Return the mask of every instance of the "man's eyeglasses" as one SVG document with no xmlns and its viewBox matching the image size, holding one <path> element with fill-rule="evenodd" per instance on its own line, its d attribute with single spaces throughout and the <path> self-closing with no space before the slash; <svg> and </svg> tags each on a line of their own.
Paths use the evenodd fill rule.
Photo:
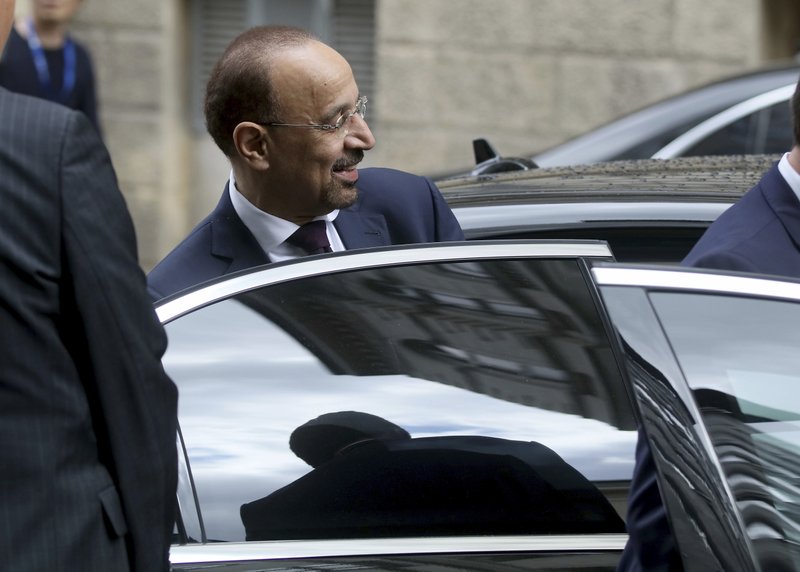
<svg viewBox="0 0 800 572">
<path fill-rule="evenodd" d="M 336 122 L 332 124 L 318 124 L 312 123 L 304 124 L 284 123 L 274 122 L 258 124 L 265 126 L 310 128 L 330 132 L 340 132 L 343 136 L 347 131 L 342 129 L 354 115 L 358 114 L 363 119 L 366 113 L 366 105 L 368 101 L 367 96 L 360 96 L 353 110 L 340 116 Z"/>
</svg>

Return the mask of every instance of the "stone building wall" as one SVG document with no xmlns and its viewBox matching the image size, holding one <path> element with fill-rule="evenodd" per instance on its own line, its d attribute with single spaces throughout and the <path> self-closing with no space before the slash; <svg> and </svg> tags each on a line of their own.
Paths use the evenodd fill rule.
<svg viewBox="0 0 800 572">
<path fill-rule="evenodd" d="M 150 268 L 184 235 L 191 222 L 186 214 L 188 197 L 188 161 L 187 126 L 184 113 L 186 54 L 184 47 L 186 17 L 183 3 L 158 0 L 84 0 L 71 29 L 73 35 L 89 49 L 97 75 L 100 119 L 104 138 L 115 167 L 120 186 L 132 215 L 137 232 L 140 262 L 145 269 Z M 17 14 L 29 14 L 29 1 L 17 1 Z"/>
<path fill-rule="evenodd" d="M 780 55 L 786 49 L 766 40 L 765 26 L 785 22 L 779 10 L 793 3 L 785 0 L 526 0 L 376 0 L 377 92 L 368 116 L 379 143 L 365 162 L 433 175 L 467 167 L 472 163 L 471 139 L 486 136 L 505 154 L 534 153 L 638 107 L 712 79 L 759 65 L 768 56 Z M 141 265 L 149 270 L 216 202 L 224 183 L 228 164 L 208 138 L 191 130 L 188 111 L 189 29 L 189 0 L 84 0 L 73 32 L 90 47 L 96 64 L 104 134 L 139 235 Z M 28 0 L 18 0 L 18 11 L 26 11 Z M 775 9 L 765 18 L 765 5 Z"/>
<path fill-rule="evenodd" d="M 509 0 L 479 1 L 381 0 L 378 21 L 379 49 L 377 62 L 379 110 L 375 125 L 378 143 L 369 161 L 428 173 L 443 172 L 472 164 L 472 138 L 488 137 L 500 151 L 509 154 L 534 153 L 638 107 L 715 78 L 754 66 L 760 62 L 760 2 L 756 0 L 637 0 Z"/>
<path fill-rule="evenodd" d="M 186 191 L 185 184 L 184 147 L 177 101 L 182 93 L 181 73 L 185 66 L 177 65 L 175 54 L 178 46 L 171 40 L 181 25 L 173 3 L 156 0 L 137 0 L 133 2 L 113 0 L 86 0 L 73 32 L 90 47 L 99 81 L 98 92 L 104 137 L 115 165 L 120 185 L 133 216 L 137 231 L 141 263 L 149 268 L 184 235 L 188 222 L 183 214 Z"/>
</svg>

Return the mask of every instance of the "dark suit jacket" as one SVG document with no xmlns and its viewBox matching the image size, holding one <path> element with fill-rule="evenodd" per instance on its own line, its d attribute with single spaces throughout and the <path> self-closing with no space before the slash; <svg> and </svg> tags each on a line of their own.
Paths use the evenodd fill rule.
<svg viewBox="0 0 800 572">
<path fill-rule="evenodd" d="M 454 216 L 433 182 L 426 178 L 395 170 L 371 168 L 360 170 L 358 183 L 359 197 L 354 205 L 339 212 L 334 224 L 346 248 L 351 249 L 415 243 L 463 240 L 463 234 Z M 226 186 L 221 199 L 212 213 L 197 225 L 186 238 L 148 274 L 148 283 L 151 295 L 156 300 L 213 278 L 270 262 L 260 246 L 233 209 Z"/>
<path fill-rule="evenodd" d="M 166 570 L 175 508 L 176 466 L 176 389 L 160 367 L 166 341 L 147 294 L 144 276 L 137 263 L 134 231 L 107 153 L 96 132 L 84 115 L 53 103 L 0 90 L 0 411 L 0 557 L 3 569 L 16 571 L 73 570 L 105 572 L 131 569 L 143 572 Z"/>
<path fill-rule="evenodd" d="M 709 228 L 683 261 L 683 265 L 696 267 L 778 275 L 800 278 L 800 202 L 775 165 L 742 199 L 721 215 Z M 649 446 L 641 429 L 637 446 L 636 467 L 631 485 L 627 526 L 631 537 L 618 570 L 632 571 L 677 570 L 677 553 L 665 510 L 658 489 L 655 466 Z"/>
<path fill-rule="evenodd" d="M 742 199 L 721 215 L 709 228 L 683 261 L 686 266 L 742 271 L 800 278 L 800 202 L 775 165 Z"/>
</svg>

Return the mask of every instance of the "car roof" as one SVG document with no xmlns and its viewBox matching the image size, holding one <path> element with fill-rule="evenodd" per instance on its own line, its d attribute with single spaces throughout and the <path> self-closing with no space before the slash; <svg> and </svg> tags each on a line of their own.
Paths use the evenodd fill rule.
<svg viewBox="0 0 800 572">
<path fill-rule="evenodd" d="M 681 201 L 686 202 L 733 202 L 756 183 L 760 178 L 780 157 L 775 155 L 737 155 L 727 156 L 684 157 L 671 159 L 645 159 L 537 169 L 448 179 L 436 182 L 451 208 L 471 207 L 487 205 L 544 203 Z"/>
</svg>

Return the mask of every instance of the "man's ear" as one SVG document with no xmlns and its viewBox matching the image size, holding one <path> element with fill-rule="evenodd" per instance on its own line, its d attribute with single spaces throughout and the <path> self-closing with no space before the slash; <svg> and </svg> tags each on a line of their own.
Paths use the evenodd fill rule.
<svg viewBox="0 0 800 572">
<path fill-rule="evenodd" d="M 235 127 L 233 134 L 233 142 L 239 157 L 253 169 L 264 170 L 269 167 L 269 159 L 267 149 L 266 134 L 264 128 L 252 122 L 242 122 Z"/>
</svg>

